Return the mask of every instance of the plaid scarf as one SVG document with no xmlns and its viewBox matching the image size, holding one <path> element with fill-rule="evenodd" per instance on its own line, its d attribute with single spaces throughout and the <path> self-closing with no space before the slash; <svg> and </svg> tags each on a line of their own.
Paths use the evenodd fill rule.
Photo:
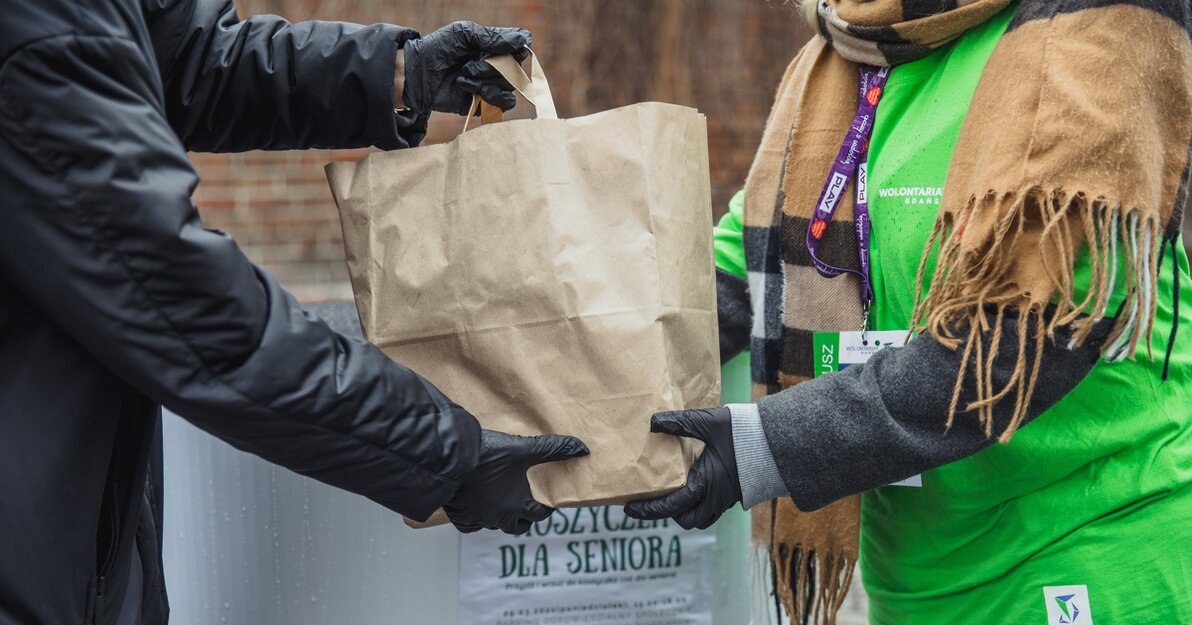
<svg viewBox="0 0 1192 625">
<path fill-rule="evenodd" d="M 976 387 L 978 400 L 940 417 L 950 425 L 957 412 L 975 414 L 992 434 L 992 407 L 1000 401 L 1015 402 L 1014 420 L 998 437 L 1008 441 L 1024 415 L 1041 368 L 1042 340 L 1060 326 L 1072 327 L 1078 345 L 1099 319 L 1116 316 L 1114 331 L 1104 346 L 1107 360 L 1131 359 L 1140 340 L 1149 341 L 1157 298 L 1156 279 L 1161 250 L 1174 247 L 1187 194 L 1192 128 L 1192 11 L 1187 0 L 1022 0 L 1014 20 L 986 65 L 960 133 L 933 234 L 920 269 L 920 298 L 913 327 L 965 355 L 957 376 L 955 398 L 965 380 Z M 857 278 L 849 274 L 830 279 L 818 275 L 805 243 L 813 208 L 858 103 L 858 63 L 885 66 L 920 59 L 1011 5 L 1011 0 L 818 0 L 819 34 L 788 67 L 746 186 L 745 245 L 754 319 L 751 341 L 755 395 L 769 394 L 812 378 L 812 332 L 856 330 L 864 323 Z M 776 594 L 796 622 L 832 623 L 848 589 L 857 555 L 859 495 L 812 513 L 799 513 L 789 500 L 755 508 L 754 540 L 770 552 Z M 994 388 L 984 363 L 993 361 L 1002 338 L 995 333 L 991 354 L 980 353 L 980 333 L 991 331 L 1007 310 L 1019 311 L 1019 360 L 1014 377 L 1002 388 Z M 861 268 L 852 222 L 852 192 L 848 192 L 820 241 L 818 258 L 838 268 Z M 1082 248 L 1089 251 L 1092 276 L 1088 297 L 1076 302 L 1073 267 Z M 1118 310 L 1109 310 L 1109 299 L 1119 280 L 1126 281 L 1127 297 Z M 928 254 L 935 249 L 940 254 L 926 293 L 921 293 Z M 1044 320 L 1046 304 L 1055 304 L 1055 314 Z M 1041 343 L 1024 345 L 1030 335 Z"/>
</svg>

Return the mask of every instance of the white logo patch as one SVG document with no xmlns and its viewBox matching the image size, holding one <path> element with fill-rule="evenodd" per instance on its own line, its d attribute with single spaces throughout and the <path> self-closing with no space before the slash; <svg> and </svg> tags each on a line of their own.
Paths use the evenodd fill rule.
<svg viewBox="0 0 1192 625">
<path fill-rule="evenodd" d="M 1087 585 L 1071 585 L 1069 586 L 1054 586 L 1044 587 L 1043 591 L 1047 612 L 1047 625 L 1095 625 L 1089 601 Z"/>
</svg>

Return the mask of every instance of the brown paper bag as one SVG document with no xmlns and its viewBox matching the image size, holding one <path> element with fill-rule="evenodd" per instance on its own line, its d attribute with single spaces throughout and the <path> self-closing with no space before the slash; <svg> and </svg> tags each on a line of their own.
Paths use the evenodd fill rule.
<svg viewBox="0 0 1192 625">
<path fill-rule="evenodd" d="M 340 210 L 351 278 L 365 336 L 392 358 L 423 375 L 490 428 L 520 434 L 562 433 L 580 436 L 592 450 L 590 457 L 535 467 L 529 474 L 536 499 L 553 507 L 618 503 L 668 492 L 682 485 L 696 448 L 690 440 L 648 433 L 653 411 L 719 405 L 719 374 L 706 121 L 695 109 L 651 102 L 568 120 L 558 120 L 545 78 L 535 58 L 533 81 L 509 58 L 492 60 L 536 107 L 538 118 L 484 125 L 445 144 L 371 155 L 355 163 L 333 163 L 326 170 Z"/>
</svg>

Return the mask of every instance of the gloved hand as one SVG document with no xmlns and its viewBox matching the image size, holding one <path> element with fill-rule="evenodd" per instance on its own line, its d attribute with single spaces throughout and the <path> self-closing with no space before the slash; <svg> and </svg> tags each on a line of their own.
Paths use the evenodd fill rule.
<svg viewBox="0 0 1192 625">
<path fill-rule="evenodd" d="M 487 57 L 512 54 L 520 61 L 526 58 L 533 38 L 527 30 L 519 28 L 490 28 L 466 21 L 460 21 L 448 25 L 422 38 L 408 41 L 404 44 L 405 72 L 403 99 L 408 107 L 423 114 L 435 111 L 468 115 L 475 94 L 505 111 L 515 107 L 516 99 L 513 88 L 494 68 L 480 60 Z"/>
<path fill-rule="evenodd" d="M 509 534 L 525 534 L 533 523 L 547 518 L 554 510 L 533 499 L 526 473 L 531 466 L 585 456 L 590 453 L 586 445 L 577 438 L 563 435 L 519 436 L 488 430 L 482 430 L 479 464 L 462 479 L 460 488 L 444 508 L 450 520 L 460 532 L 469 533 L 484 529 L 499 529 Z"/>
<path fill-rule="evenodd" d="M 639 500 L 625 504 L 625 513 L 632 518 L 651 520 L 672 518 L 684 529 L 707 529 L 727 510 L 740 501 L 742 497 L 733 442 L 731 413 L 727 407 L 656 413 L 651 420 L 651 431 L 695 438 L 705 442 L 705 448 L 690 470 L 685 485 L 672 493 L 650 500 Z"/>
</svg>

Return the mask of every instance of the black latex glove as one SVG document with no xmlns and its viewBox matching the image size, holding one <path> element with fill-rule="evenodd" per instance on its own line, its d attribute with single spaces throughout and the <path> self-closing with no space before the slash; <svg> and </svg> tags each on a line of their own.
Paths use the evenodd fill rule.
<svg viewBox="0 0 1192 625">
<path fill-rule="evenodd" d="M 408 41 L 404 44 L 405 66 L 404 101 L 411 109 L 423 113 L 435 111 L 467 115 L 475 94 L 505 111 L 515 107 L 516 97 L 512 86 L 489 65 L 480 60 L 487 57 L 512 54 L 520 62 L 528 56 L 532 38 L 527 30 L 519 28 L 493 28 L 466 21 L 460 21 L 448 25 L 422 38 Z"/>
<path fill-rule="evenodd" d="M 529 531 L 531 525 L 548 517 L 554 510 L 533 499 L 526 473 L 531 466 L 585 456 L 590 453 L 586 445 L 577 438 L 563 435 L 547 435 L 531 437 L 519 436 L 488 430 L 482 430 L 479 464 L 462 479 L 460 488 L 444 508 L 450 520 L 460 532 L 469 533 L 484 529 L 499 529 L 509 534 L 523 534 Z"/>
<path fill-rule="evenodd" d="M 676 491 L 655 499 L 634 501 L 625 505 L 625 513 L 632 518 L 651 520 L 672 518 L 684 529 L 707 529 L 727 510 L 739 502 L 742 498 L 733 444 L 731 413 L 727 407 L 656 413 L 651 420 L 651 431 L 695 438 L 705 442 L 705 448 L 689 472 L 686 484 Z"/>
</svg>

